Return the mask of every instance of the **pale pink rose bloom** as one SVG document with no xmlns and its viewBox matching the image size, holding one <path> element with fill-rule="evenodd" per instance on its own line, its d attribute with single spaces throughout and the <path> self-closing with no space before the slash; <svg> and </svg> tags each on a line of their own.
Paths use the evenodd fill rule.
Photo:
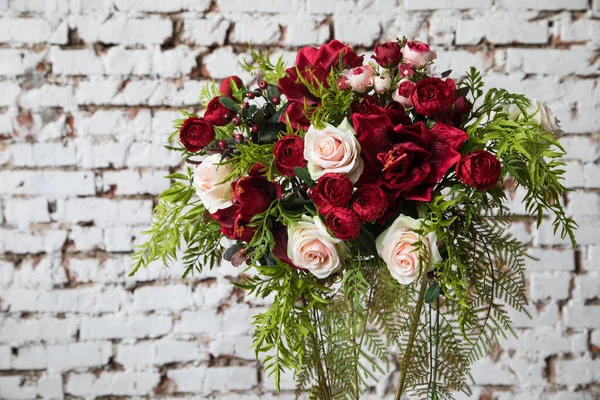
<svg viewBox="0 0 600 400">
<path fill-rule="evenodd" d="M 387 74 L 383 74 L 383 75 L 376 76 L 374 79 L 374 88 L 375 92 L 380 94 L 385 93 L 387 93 L 390 89 L 392 81 L 391 77 Z"/>
<path fill-rule="evenodd" d="M 373 86 L 373 80 L 375 76 L 375 72 L 373 68 L 369 65 L 365 65 L 363 66 L 354 68 L 350 70 L 347 76 L 348 80 L 348 84 L 352 89 L 354 91 L 358 93 L 366 93 L 369 88 Z"/>
<path fill-rule="evenodd" d="M 429 45 L 418 41 L 414 41 L 412 42 L 407 42 L 402 50 L 404 62 L 412 65 L 418 67 L 425 65 L 430 62 L 437 58 L 437 54 L 430 49 Z"/>
<path fill-rule="evenodd" d="M 206 157 L 196 168 L 194 172 L 193 184 L 197 193 L 205 207 L 210 213 L 214 213 L 219 210 L 226 208 L 232 205 L 232 187 L 231 182 L 222 182 L 233 170 L 232 165 L 219 165 L 221 158 L 220 153 Z"/>
<path fill-rule="evenodd" d="M 400 81 L 398 88 L 394 92 L 392 96 L 393 100 L 401 104 L 403 107 L 408 108 L 413 106 L 412 102 L 410 98 L 415 86 L 415 83 L 405 78 Z"/>
<path fill-rule="evenodd" d="M 437 248 L 437 234 L 431 233 L 422 238 L 416 231 L 423 228 L 422 221 L 401 214 L 392 224 L 389 228 L 376 238 L 376 245 L 378 253 L 386 263 L 391 274 L 399 283 L 407 285 L 413 282 L 425 273 L 433 269 L 433 266 L 441 261 L 442 259 Z M 422 247 L 415 246 L 418 241 L 423 243 Z"/>
</svg>

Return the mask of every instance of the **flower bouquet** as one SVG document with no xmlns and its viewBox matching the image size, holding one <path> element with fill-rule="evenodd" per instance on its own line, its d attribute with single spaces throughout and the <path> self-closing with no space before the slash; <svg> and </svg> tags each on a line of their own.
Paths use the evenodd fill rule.
<svg viewBox="0 0 600 400">
<path fill-rule="evenodd" d="M 395 399 L 408 392 L 417 398 L 451 398 L 454 391 L 470 392 L 469 366 L 479 357 L 488 353 L 501 337 L 514 333 L 507 307 L 526 313 L 524 266 L 526 248 L 506 230 L 516 218 L 507 210 L 505 189 L 523 188 L 526 211 L 540 223 L 550 216 L 556 232 L 574 242 L 575 222 L 566 215 L 561 204 L 564 170 L 559 158 L 566 154 L 557 139 L 563 134 L 558 121 L 546 106 L 500 88 L 484 92 L 481 76 L 473 67 L 461 83 L 448 78 L 452 71 L 439 72 L 433 63 L 437 56 L 426 44 L 405 39 L 378 45 L 369 60 L 335 39 L 319 48 L 305 47 L 298 52 L 295 65 L 286 69 L 282 57 L 277 61 L 250 48 L 253 60 L 241 62 L 242 67 L 256 77 L 257 89 L 248 88 L 236 75 L 206 87 L 200 96 L 207 107 L 203 116 L 184 112 L 166 148 L 180 152 L 188 172 L 169 175 L 173 185 L 159 196 L 149 240 L 135 253 L 133 273 L 156 259 L 168 264 L 180 256 L 186 269 L 183 276 L 219 265 L 222 258 L 245 270 L 245 280 L 236 285 L 261 298 L 269 297 L 269 309 L 254 317 L 253 349 L 264 357 L 264 370 L 274 377 L 278 389 L 283 370 L 294 372 L 298 395 L 307 391 L 312 399 L 356 399 L 376 380 L 398 367 Z"/>
</svg>

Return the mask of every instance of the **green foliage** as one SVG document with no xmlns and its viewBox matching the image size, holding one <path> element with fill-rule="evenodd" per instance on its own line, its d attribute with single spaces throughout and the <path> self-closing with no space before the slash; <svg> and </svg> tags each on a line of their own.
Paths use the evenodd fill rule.
<svg viewBox="0 0 600 400">
<path fill-rule="evenodd" d="M 221 96 L 219 88 L 216 84 L 214 80 L 209 82 L 202 88 L 200 96 L 200 100 L 203 107 L 206 107 L 211 100 L 215 97 Z"/>
<path fill-rule="evenodd" d="M 278 59 L 274 65 L 267 50 L 263 54 L 253 49 L 250 43 L 249 49 L 252 59 L 255 63 L 251 63 L 244 59 L 240 62 L 240 66 L 247 72 L 254 76 L 258 75 L 260 73 L 265 81 L 271 84 L 277 84 L 277 80 L 285 76 L 285 63 L 282 54 Z"/>
<path fill-rule="evenodd" d="M 273 180 L 276 172 L 276 169 L 274 165 L 275 161 L 274 152 L 273 154 L 274 144 L 259 144 L 248 141 L 237 146 L 237 154 L 235 154 L 222 163 L 225 164 L 230 165 L 233 169 L 232 173 L 225 178 L 225 181 L 230 181 L 236 177 L 248 175 L 254 165 L 258 163 L 266 167 L 265 175 L 269 180 Z"/>
</svg>

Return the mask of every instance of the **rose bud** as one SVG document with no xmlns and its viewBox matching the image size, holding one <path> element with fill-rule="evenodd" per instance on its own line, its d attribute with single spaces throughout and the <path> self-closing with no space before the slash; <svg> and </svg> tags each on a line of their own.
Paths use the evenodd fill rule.
<svg viewBox="0 0 600 400">
<path fill-rule="evenodd" d="M 204 116 L 205 119 L 211 123 L 216 126 L 223 126 L 228 124 L 236 113 L 232 110 L 226 107 L 219 101 L 220 97 L 214 97 L 208 104 Z"/>
<path fill-rule="evenodd" d="M 179 133 L 180 140 L 184 147 L 190 152 L 194 153 L 199 151 L 212 142 L 215 138 L 215 133 L 213 125 L 204 118 L 193 117 L 189 117 L 183 123 Z"/>
<path fill-rule="evenodd" d="M 463 96 L 459 96 L 455 101 L 454 106 L 454 113 L 453 122 L 456 126 L 460 126 L 463 121 L 463 118 L 469 114 L 473 108 L 473 104 Z"/>
<path fill-rule="evenodd" d="M 319 179 L 316 186 L 310 191 L 310 196 L 317 207 L 320 214 L 325 215 L 334 207 L 339 206 L 346 206 L 352 198 L 353 185 L 350 179 L 345 175 L 338 173 L 327 173 L 322 176 Z"/>
<path fill-rule="evenodd" d="M 352 207 L 362 221 L 368 222 L 376 220 L 383 216 L 387 209 L 388 203 L 387 197 L 383 190 L 378 186 L 372 185 L 368 185 L 360 188 L 354 193 Z"/>
<path fill-rule="evenodd" d="M 387 74 L 383 74 L 374 78 L 374 89 L 376 93 L 380 94 L 388 92 L 390 89 L 392 81 L 391 77 Z"/>
<path fill-rule="evenodd" d="M 333 207 L 326 217 L 326 225 L 333 234 L 333 235 L 339 239 L 347 241 L 356 239 L 360 235 L 361 227 L 361 221 L 358 215 L 353 210 L 342 207 Z"/>
<path fill-rule="evenodd" d="M 364 65 L 366 66 L 357 67 L 350 70 L 348 76 L 348 84 L 354 92 L 361 93 L 365 93 L 373 84 L 373 79 L 375 75 L 374 69 L 369 65 Z"/>
<path fill-rule="evenodd" d="M 531 120 L 533 122 L 541 126 L 546 132 L 553 133 L 557 139 L 561 138 L 565 132 L 561 129 L 560 120 L 558 120 L 548 106 L 538 101 L 531 104 L 527 109 L 527 113 Z M 522 112 L 516 104 L 505 107 L 504 113 L 508 114 L 510 119 L 515 120 L 520 117 L 523 118 Z"/>
<path fill-rule="evenodd" d="M 437 54 L 433 51 L 431 51 L 429 45 L 418 41 L 414 41 L 410 42 L 407 42 L 402 50 L 405 62 L 415 67 L 419 67 L 424 65 L 432 61 L 437 58 Z"/>
<path fill-rule="evenodd" d="M 277 141 L 274 147 L 275 165 L 278 171 L 283 175 L 291 177 L 295 176 L 294 168 L 297 167 L 303 168 L 307 166 L 307 161 L 304 157 L 304 140 L 299 136 L 293 135 L 283 136 L 283 137 Z"/>
<path fill-rule="evenodd" d="M 406 78 L 401 80 L 398 87 L 395 91 L 392 96 L 393 100 L 397 102 L 403 106 L 403 107 L 408 108 L 414 106 L 411 100 L 411 96 L 413 92 L 416 84 Z"/>
<path fill-rule="evenodd" d="M 480 150 L 462 156 L 456 167 L 456 173 L 459 179 L 464 183 L 479 190 L 488 190 L 496 184 L 499 178 L 501 171 L 501 165 L 498 159 L 492 154 L 484 150 Z"/>
<path fill-rule="evenodd" d="M 379 65 L 385 68 L 394 68 L 400 63 L 402 56 L 401 50 L 397 42 L 389 42 L 377 45 L 374 50 L 374 54 L 372 57 Z"/>
<path fill-rule="evenodd" d="M 417 113 L 430 117 L 447 110 L 453 105 L 455 99 L 456 89 L 456 85 L 452 79 L 443 80 L 438 78 L 425 78 L 417 83 L 410 98 Z"/>
<path fill-rule="evenodd" d="M 232 96 L 233 94 L 232 81 L 234 82 L 238 89 L 240 89 L 244 87 L 243 81 L 242 81 L 240 77 L 236 76 L 229 76 L 222 81 L 220 87 L 220 91 L 223 95 L 228 96 Z"/>
</svg>

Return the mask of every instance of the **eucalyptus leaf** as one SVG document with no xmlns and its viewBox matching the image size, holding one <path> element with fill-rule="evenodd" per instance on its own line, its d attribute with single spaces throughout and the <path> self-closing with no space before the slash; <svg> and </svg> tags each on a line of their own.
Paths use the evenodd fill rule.
<svg viewBox="0 0 600 400">
<path fill-rule="evenodd" d="M 219 102 L 224 106 L 227 108 L 236 112 L 238 112 L 238 106 L 235 102 L 235 101 L 230 98 L 226 96 L 223 96 L 219 97 Z"/>
</svg>

